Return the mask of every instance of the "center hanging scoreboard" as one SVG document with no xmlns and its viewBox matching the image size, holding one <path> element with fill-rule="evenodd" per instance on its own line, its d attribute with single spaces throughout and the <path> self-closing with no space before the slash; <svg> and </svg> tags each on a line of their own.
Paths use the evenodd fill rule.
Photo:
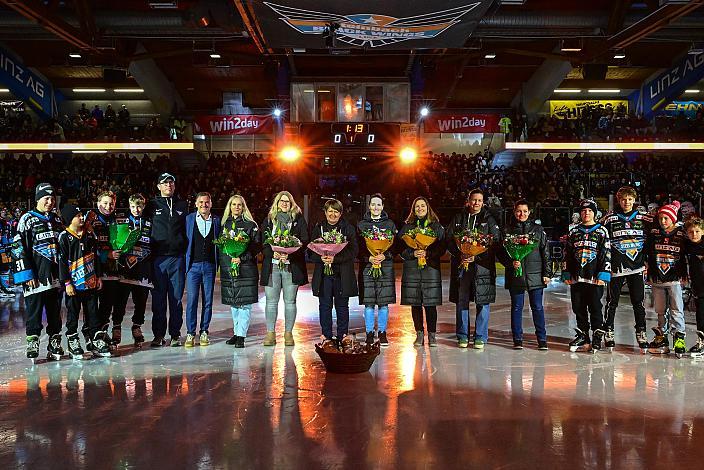
<svg viewBox="0 0 704 470">
<path fill-rule="evenodd" d="M 334 150 L 344 151 L 349 150 L 382 151 L 396 151 L 400 141 L 400 125 L 396 123 L 366 123 L 352 122 L 348 123 L 341 122 L 337 123 L 301 123 L 299 132 L 301 139 L 309 149 L 317 149 L 329 151 Z"/>
</svg>

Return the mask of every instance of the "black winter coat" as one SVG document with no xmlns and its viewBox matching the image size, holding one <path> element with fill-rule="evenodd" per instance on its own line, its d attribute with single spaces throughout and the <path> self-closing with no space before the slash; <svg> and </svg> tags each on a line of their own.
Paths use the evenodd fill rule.
<svg viewBox="0 0 704 470">
<path fill-rule="evenodd" d="M 293 221 L 290 230 L 291 235 L 295 236 L 302 242 L 303 246 L 288 257 L 290 263 L 289 268 L 292 274 L 292 280 L 295 285 L 302 286 L 308 284 L 307 265 L 306 267 L 305 256 L 306 246 L 309 240 L 308 226 L 302 214 L 299 214 Z M 271 278 L 273 263 L 273 251 L 270 245 L 263 243 L 267 233 L 272 231 L 273 227 L 272 221 L 267 217 L 260 227 L 259 236 L 259 241 L 262 245 L 262 252 L 264 256 L 261 273 L 260 285 L 267 286 Z"/>
<path fill-rule="evenodd" d="M 223 232 L 233 230 L 242 230 L 250 237 L 250 242 L 245 252 L 240 256 L 239 275 L 234 278 L 230 273 L 231 257 L 225 254 L 222 250 L 218 250 L 219 257 L 222 304 L 239 307 L 256 303 L 258 299 L 258 286 L 259 276 L 256 257 L 261 250 L 258 226 L 252 221 L 244 220 L 241 215 L 235 219 L 229 218 L 222 227 Z"/>
<path fill-rule="evenodd" d="M 399 243 L 403 243 L 405 247 L 401 253 L 403 260 L 403 271 L 401 283 L 401 304 L 419 306 L 437 306 L 442 304 L 442 282 L 440 264 L 440 258 L 446 252 L 445 237 L 445 230 L 439 222 L 434 222 L 428 226 L 437 234 L 437 240 L 426 249 L 426 266 L 422 270 L 418 266 L 418 259 L 413 255 L 414 250 L 406 245 L 401 237 L 416 226 L 418 221 L 414 223 L 405 224 L 398 234 Z"/>
<path fill-rule="evenodd" d="M 389 219 L 387 214 L 383 211 L 378 221 L 373 220 L 368 210 L 358 225 L 358 231 L 360 235 L 359 246 L 359 270 L 358 274 L 360 305 L 376 305 L 383 306 L 396 303 L 395 270 L 393 260 L 393 247 L 385 252 L 385 259 L 382 263 L 381 269 L 382 273 L 379 278 L 374 278 L 369 274 L 372 266 L 369 260 L 370 254 L 366 247 L 366 243 L 361 236 L 362 231 L 370 230 L 374 227 L 385 230 L 390 229 L 396 235 L 397 229 L 393 221 Z"/>
<path fill-rule="evenodd" d="M 497 252 L 497 257 L 501 263 L 505 266 L 505 288 L 515 291 L 524 291 L 547 287 L 543 282 L 543 277 L 552 277 L 550 271 L 549 254 L 547 244 L 547 237 L 542 226 L 530 221 L 522 222 L 514 221 L 513 225 L 506 228 L 505 233 L 510 234 L 532 234 L 535 239 L 538 240 L 538 245 L 521 261 L 523 273 L 521 277 L 516 277 L 516 271 L 513 267 L 513 260 L 507 252 L 503 245 Z"/>
<path fill-rule="evenodd" d="M 473 292 L 473 298 L 476 304 L 482 305 L 494 303 L 496 298 L 496 252 L 500 242 L 500 234 L 499 227 L 495 220 L 486 209 L 482 209 L 479 213 L 471 217 L 466 210 L 455 215 L 446 230 L 447 248 L 451 255 L 450 302 L 457 303 L 459 299 L 459 281 L 461 258 L 461 254 L 454 239 L 455 235 L 459 237 L 464 229 L 476 229 L 481 233 L 493 235 L 493 245 L 485 252 L 475 257 L 475 261 L 469 264 L 469 270 L 461 274 L 465 276 L 471 276 Z"/>
<path fill-rule="evenodd" d="M 689 240 L 687 240 L 685 244 L 685 251 L 687 260 L 689 277 L 692 292 L 695 297 L 704 297 L 704 241 L 700 241 L 699 243 L 694 243 Z"/>
<path fill-rule="evenodd" d="M 311 233 L 310 239 L 314 240 L 322 236 L 322 232 L 328 232 L 336 229 L 340 231 L 349 243 L 340 253 L 335 256 L 332 266 L 334 276 L 339 276 L 341 280 L 342 292 L 340 293 L 342 297 L 352 297 L 358 295 L 358 290 L 357 281 L 354 270 L 354 262 L 358 254 L 358 245 L 356 232 L 356 228 L 343 219 L 342 219 L 334 226 L 330 225 L 326 221 L 316 224 Z M 315 264 L 311 284 L 313 295 L 319 298 L 324 272 L 324 265 L 319 254 L 313 252 L 308 249 L 310 258 Z"/>
</svg>

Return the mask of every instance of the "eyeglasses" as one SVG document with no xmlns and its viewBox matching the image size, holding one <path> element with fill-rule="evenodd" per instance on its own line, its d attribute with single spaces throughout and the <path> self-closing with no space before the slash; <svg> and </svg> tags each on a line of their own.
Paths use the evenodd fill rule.
<svg viewBox="0 0 704 470">
<path fill-rule="evenodd" d="M 282 199 L 278 202 L 282 203 L 286 203 L 290 204 L 290 201 L 288 200 L 284 200 Z"/>
</svg>

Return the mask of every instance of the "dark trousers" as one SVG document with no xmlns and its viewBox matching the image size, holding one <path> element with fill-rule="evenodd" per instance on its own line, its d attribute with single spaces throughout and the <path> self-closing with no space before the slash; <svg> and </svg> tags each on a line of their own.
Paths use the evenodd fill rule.
<svg viewBox="0 0 704 470">
<path fill-rule="evenodd" d="M 573 310 L 576 316 L 577 325 L 580 330 L 588 335 L 590 328 L 590 320 L 592 330 L 603 329 L 603 318 L 601 298 L 604 290 L 603 286 L 587 283 L 579 283 L 570 285 L 571 302 Z"/>
<path fill-rule="evenodd" d="M 60 334 L 62 326 L 62 322 L 60 314 L 60 304 L 61 298 L 59 289 L 54 288 L 24 297 L 25 302 L 26 320 L 25 324 L 27 336 L 34 335 L 40 336 L 42 329 L 42 312 L 46 310 L 47 326 L 46 330 L 48 335 Z"/>
<path fill-rule="evenodd" d="M 128 300 L 131 293 L 134 306 L 134 312 L 132 318 L 132 323 L 138 325 L 143 325 L 148 297 L 150 288 L 133 284 L 119 283 L 118 290 L 117 300 L 113 317 L 113 325 L 120 325 L 123 321 Z"/>
<path fill-rule="evenodd" d="M 607 303 L 605 319 L 605 328 L 613 330 L 616 310 L 618 306 L 621 292 L 623 285 L 627 284 L 630 298 L 634 313 L 635 323 L 635 327 L 637 331 L 646 331 L 646 326 L 644 300 L 644 282 L 642 273 L 637 273 L 625 276 L 612 277 L 607 290 Z"/>
<path fill-rule="evenodd" d="M 107 330 L 112 316 L 114 319 L 118 297 L 119 281 L 115 280 L 102 280 L 102 288 L 99 292 L 98 297 L 98 318 L 100 329 Z"/>
<path fill-rule="evenodd" d="M 79 315 L 82 307 L 83 310 L 84 324 L 82 330 L 83 335 L 87 338 L 92 339 L 101 326 L 98 316 L 98 293 L 95 291 L 77 291 L 75 296 L 65 296 L 65 303 L 67 311 L 66 328 L 67 326 L 67 335 L 72 335 L 77 333 L 78 329 Z"/>
<path fill-rule="evenodd" d="M 152 292 L 152 330 L 155 337 L 164 337 L 167 330 L 167 299 L 169 311 L 168 329 L 170 336 L 175 338 L 180 337 L 180 332 L 183 322 L 183 308 L 182 299 L 185 287 L 185 256 L 159 256 L 154 259 L 154 288 Z"/>
<path fill-rule="evenodd" d="M 332 317 L 333 303 L 335 309 L 337 321 L 337 338 L 341 338 L 348 333 L 349 323 L 349 297 L 342 297 L 342 285 L 340 276 L 331 276 L 323 275 L 319 296 L 319 307 L 320 323 L 323 335 L 327 338 L 332 338 Z"/>
<path fill-rule="evenodd" d="M 528 295 L 532 317 L 535 326 L 536 336 L 538 341 L 547 341 L 543 303 L 543 288 L 528 290 Z M 514 340 L 523 340 L 522 318 L 524 303 L 525 291 L 519 291 L 515 292 L 510 290 L 511 300 L 511 327 Z"/>
<path fill-rule="evenodd" d="M 704 297 L 696 297 L 696 319 L 697 331 L 704 332 Z"/>
<path fill-rule="evenodd" d="M 423 308 L 425 309 L 425 313 L 428 332 L 436 333 L 437 317 L 437 306 L 412 306 L 411 310 L 415 331 L 424 331 L 423 318 Z"/>
</svg>

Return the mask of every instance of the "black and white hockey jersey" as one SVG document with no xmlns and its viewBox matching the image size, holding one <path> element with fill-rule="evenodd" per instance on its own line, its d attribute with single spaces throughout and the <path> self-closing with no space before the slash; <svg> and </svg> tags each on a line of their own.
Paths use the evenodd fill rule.
<svg viewBox="0 0 704 470">
<path fill-rule="evenodd" d="M 19 222 L 11 250 L 11 254 L 13 262 L 13 279 L 16 284 L 23 284 L 24 295 L 27 296 L 42 292 L 60 286 L 58 272 L 58 248 L 57 241 L 59 233 L 64 229 L 60 216 L 52 212 L 44 213 L 33 210 L 22 215 Z M 36 288 L 30 288 L 26 281 L 35 280 L 37 284 Z"/>
<path fill-rule="evenodd" d="M 139 239 L 128 253 L 124 253 L 119 259 L 120 269 L 120 283 L 137 285 L 152 288 L 152 268 L 151 246 L 150 241 L 152 224 L 150 219 L 143 217 L 135 217 L 130 214 L 125 222 L 129 224 L 131 230 L 140 230 L 141 234 Z"/>
<path fill-rule="evenodd" d="M 565 259 L 566 269 L 562 276 L 563 280 L 570 280 L 574 283 L 587 283 L 596 284 L 600 281 L 609 282 L 611 278 L 610 258 L 611 254 L 608 230 L 600 224 L 589 226 L 580 224 L 574 227 L 569 233 L 567 238 Z"/>
<path fill-rule="evenodd" d="M 634 210 L 628 213 L 618 212 L 612 212 L 606 215 L 601 224 L 608 230 L 611 250 L 611 269 L 613 277 L 626 276 L 632 274 L 641 273 L 645 270 L 646 256 L 645 245 L 649 230 L 652 228 L 653 218 L 649 215 Z"/>
<path fill-rule="evenodd" d="M 110 259 L 108 255 L 113 249 L 110 243 L 110 226 L 121 222 L 124 223 L 125 215 L 120 213 L 115 213 L 108 215 L 104 215 L 97 209 L 93 209 L 87 214 L 86 219 L 92 228 L 98 243 L 98 248 L 97 255 L 101 264 L 102 280 L 119 280 L 119 268 L 117 260 Z"/>
<path fill-rule="evenodd" d="M 682 226 L 676 225 L 674 229 L 669 233 L 659 227 L 653 227 L 650 232 L 647 243 L 648 245 L 648 280 L 656 284 L 663 285 L 673 285 L 679 283 L 681 279 L 686 278 L 687 272 L 686 259 L 684 253 L 685 242 L 686 238 Z"/>
<path fill-rule="evenodd" d="M 58 241 L 59 271 L 59 278 L 62 284 L 71 283 L 77 291 L 87 291 L 97 289 L 100 275 L 100 264 L 97 258 L 97 241 L 94 234 L 86 230 L 80 236 L 68 228 L 59 234 Z"/>
</svg>

